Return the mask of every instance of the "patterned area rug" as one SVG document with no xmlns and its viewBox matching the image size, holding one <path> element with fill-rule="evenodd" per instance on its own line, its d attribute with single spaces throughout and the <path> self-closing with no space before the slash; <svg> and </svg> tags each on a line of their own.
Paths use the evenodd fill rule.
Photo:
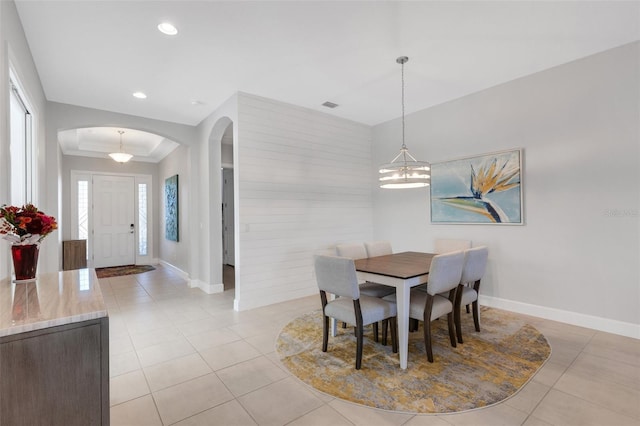
<svg viewBox="0 0 640 426">
<path fill-rule="evenodd" d="M 488 406 L 502 401 L 516 393 L 550 357 L 551 349 L 546 339 L 538 330 L 507 311 L 481 307 L 481 333 L 475 333 L 471 314 L 462 313 L 463 335 L 464 343 L 454 348 L 450 346 L 446 318 L 432 322 L 434 363 L 427 362 L 423 339 L 422 322 L 418 331 L 409 334 L 408 369 L 400 370 L 398 355 L 392 353 L 390 344 L 384 346 L 373 341 L 371 329 L 365 329 L 362 370 L 355 370 L 356 343 L 352 328 L 338 328 L 338 336 L 329 338 L 328 352 L 322 353 L 322 315 L 320 310 L 303 315 L 285 326 L 278 337 L 276 349 L 281 361 L 294 375 L 315 389 L 341 399 L 371 407 L 402 412 L 428 414 L 460 412 Z"/>
<path fill-rule="evenodd" d="M 128 265 L 126 266 L 122 266 L 102 268 L 96 268 L 96 274 L 98 278 L 107 278 L 142 273 L 154 270 L 156 269 L 150 265 Z"/>
</svg>

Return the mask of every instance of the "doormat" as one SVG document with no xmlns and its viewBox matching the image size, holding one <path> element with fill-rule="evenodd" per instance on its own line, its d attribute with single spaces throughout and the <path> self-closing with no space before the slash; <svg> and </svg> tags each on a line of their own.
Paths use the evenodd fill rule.
<svg viewBox="0 0 640 426">
<path fill-rule="evenodd" d="M 127 265 L 123 266 L 100 268 L 96 268 L 95 270 L 98 278 L 107 278 L 121 276 L 144 273 L 150 271 L 155 270 L 154 266 L 148 265 Z"/>
</svg>

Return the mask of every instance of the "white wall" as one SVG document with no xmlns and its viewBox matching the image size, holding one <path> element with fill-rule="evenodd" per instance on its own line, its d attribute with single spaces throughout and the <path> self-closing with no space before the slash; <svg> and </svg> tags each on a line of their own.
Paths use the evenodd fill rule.
<svg viewBox="0 0 640 426">
<path fill-rule="evenodd" d="M 57 152 L 56 148 L 45 145 L 45 111 L 46 99 L 14 3 L 10 1 L 0 1 L 0 171 L 0 205 L 9 201 L 10 169 L 9 142 L 10 138 L 9 120 L 9 64 L 12 64 L 32 109 L 36 131 L 34 137 L 37 148 L 36 152 L 37 176 L 37 192 L 33 201 L 40 209 L 48 214 L 58 217 L 58 206 L 56 194 L 50 194 L 48 182 L 52 179 L 56 180 L 55 171 L 52 175 L 45 166 L 49 157 L 56 159 Z M 43 272 L 57 270 L 57 254 L 59 234 L 55 232 L 46 239 L 41 247 L 39 265 L 39 271 Z M 11 275 L 9 248 L 9 243 L 2 240 L 0 246 L 0 279 Z"/>
<path fill-rule="evenodd" d="M 192 190 L 191 185 L 192 181 L 189 170 L 189 147 L 180 146 L 158 164 L 159 186 L 156 192 L 160 200 L 158 213 L 156 215 L 159 219 L 159 258 L 186 274 L 190 272 L 189 256 L 190 256 L 189 244 L 192 238 L 199 238 L 191 235 L 189 225 L 193 217 L 189 201 Z M 179 228 L 178 242 L 166 239 L 166 218 L 165 179 L 178 174 Z"/>
<path fill-rule="evenodd" d="M 234 141 L 236 200 L 236 210 L 239 215 L 236 222 L 239 235 L 239 249 L 236 253 L 236 277 L 236 308 L 242 310 L 317 293 L 317 288 L 313 272 L 313 252 L 344 241 L 363 241 L 372 238 L 372 203 L 369 173 L 371 169 L 371 131 L 370 127 L 306 109 L 255 96 L 240 94 L 238 101 L 238 125 Z"/>
<path fill-rule="evenodd" d="M 412 114 L 406 118 L 407 145 L 411 153 L 419 159 L 435 162 L 513 148 L 524 147 L 524 226 L 458 225 L 431 225 L 428 190 L 384 190 L 377 188 L 374 192 L 374 226 L 376 238 L 391 239 L 397 249 L 432 250 L 435 237 L 471 238 L 474 245 L 487 244 L 490 249 L 490 266 L 481 288 L 485 303 L 587 326 L 640 337 L 640 152 L 639 132 L 640 108 L 640 43 L 633 43 L 520 79 L 435 107 Z M 400 132 L 399 119 L 374 127 L 374 160 L 376 164 L 388 161 L 399 147 L 388 143 Z"/>
</svg>

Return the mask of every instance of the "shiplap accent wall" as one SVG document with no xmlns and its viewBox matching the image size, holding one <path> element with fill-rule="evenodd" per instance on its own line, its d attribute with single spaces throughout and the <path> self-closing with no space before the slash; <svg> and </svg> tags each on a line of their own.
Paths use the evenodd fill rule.
<svg viewBox="0 0 640 426">
<path fill-rule="evenodd" d="M 364 241 L 372 237 L 371 127 L 331 116 L 327 114 L 241 93 L 238 106 L 237 165 L 236 181 L 239 235 L 239 280 L 236 284 L 236 308 L 243 310 L 318 293 L 313 270 L 313 253 L 345 241 Z"/>
</svg>

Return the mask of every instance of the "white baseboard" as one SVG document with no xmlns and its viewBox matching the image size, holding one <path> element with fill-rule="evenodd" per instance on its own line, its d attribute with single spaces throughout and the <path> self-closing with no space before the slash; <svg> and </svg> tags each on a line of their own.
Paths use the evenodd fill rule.
<svg viewBox="0 0 640 426">
<path fill-rule="evenodd" d="M 480 305 L 488 306 L 547 319 L 615 334 L 633 338 L 640 339 L 640 324 L 635 324 L 584 314 L 552 308 L 524 303 L 510 300 L 480 295 L 479 300 Z"/>
<path fill-rule="evenodd" d="M 189 286 L 192 288 L 198 288 L 205 292 L 205 293 L 210 294 L 220 293 L 224 291 L 224 284 L 208 284 L 202 281 L 193 279 L 195 280 L 189 280 Z"/>
<path fill-rule="evenodd" d="M 190 280 L 189 274 L 188 273 L 173 265 L 163 260 L 159 260 L 159 263 L 164 266 L 168 267 L 179 273 L 180 277 L 188 281 Z"/>
</svg>

